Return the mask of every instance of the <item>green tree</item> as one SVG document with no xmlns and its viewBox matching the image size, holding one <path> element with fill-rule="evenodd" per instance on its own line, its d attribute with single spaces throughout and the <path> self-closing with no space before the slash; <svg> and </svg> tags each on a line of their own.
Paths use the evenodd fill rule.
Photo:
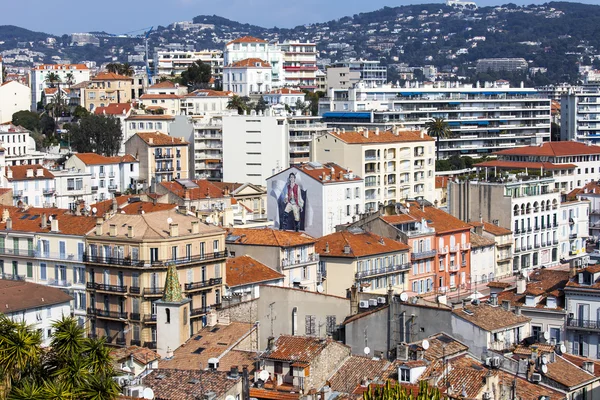
<svg viewBox="0 0 600 400">
<path fill-rule="evenodd" d="M 26 129 L 30 131 L 39 130 L 40 128 L 40 119 L 38 114 L 34 112 L 23 110 L 24 111 L 19 111 L 13 114 L 12 119 L 12 124 L 17 126 L 21 126 Z"/>
<path fill-rule="evenodd" d="M 256 111 L 258 112 L 263 111 L 263 113 L 266 109 L 268 105 L 263 96 L 261 96 L 257 102 L 255 108 Z"/>
<path fill-rule="evenodd" d="M 40 125 L 39 127 L 42 134 L 48 136 L 54 135 L 56 128 L 56 123 L 54 119 L 47 114 L 42 114 L 40 118 Z"/>
<path fill-rule="evenodd" d="M 450 129 L 446 121 L 442 118 L 435 118 L 425 123 L 425 128 L 429 136 L 436 138 L 436 158 L 439 159 L 439 142 L 440 138 L 446 138 L 450 137 L 451 133 Z"/>
<path fill-rule="evenodd" d="M 229 100 L 227 105 L 227 109 L 236 110 L 237 110 L 240 115 L 249 110 L 249 106 L 248 105 L 249 99 L 246 97 L 239 96 L 237 95 L 233 95 Z"/>
<path fill-rule="evenodd" d="M 363 393 L 363 399 L 366 400 L 439 400 L 444 399 L 439 389 L 435 387 L 430 387 L 427 381 L 420 381 L 418 394 L 413 395 L 410 391 L 403 387 L 398 383 L 392 384 L 392 382 L 388 380 L 383 386 L 379 387 L 373 385 L 369 386 L 369 389 Z"/>
<path fill-rule="evenodd" d="M 212 73 L 210 65 L 202 62 L 200 59 L 193 64 L 186 70 L 182 72 L 181 77 L 181 83 L 188 87 L 188 91 L 192 91 L 201 88 L 207 88 L 209 84 L 212 77 Z"/>
<path fill-rule="evenodd" d="M 79 105 L 77 105 L 74 109 L 72 113 L 72 116 L 75 121 L 79 120 L 79 119 L 90 114 L 88 110 L 85 108 Z"/>
<path fill-rule="evenodd" d="M 134 72 L 134 70 L 130 63 L 123 63 L 125 64 L 121 64 L 118 70 L 119 74 L 126 76 L 133 76 Z"/>
<path fill-rule="evenodd" d="M 71 147 L 78 152 L 91 152 L 109 156 L 115 156 L 119 151 L 123 137 L 120 120 L 115 118 L 101 115 L 90 114 L 81 118 L 77 124 L 72 124 L 69 132 Z"/>
<path fill-rule="evenodd" d="M 117 73 L 119 72 L 120 64 L 118 63 L 110 63 L 106 65 L 106 70 L 110 73 Z"/>
<path fill-rule="evenodd" d="M 51 72 L 46 76 L 45 80 L 46 84 L 47 82 L 51 88 L 55 88 L 57 84 L 59 84 L 61 81 L 60 77 L 57 73 Z"/>
<path fill-rule="evenodd" d="M 65 82 L 69 87 L 74 84 L 75 80 L 75 78 L 72 72 L 70 72 L 66 74 L 66 80 Z"/>
</svg>

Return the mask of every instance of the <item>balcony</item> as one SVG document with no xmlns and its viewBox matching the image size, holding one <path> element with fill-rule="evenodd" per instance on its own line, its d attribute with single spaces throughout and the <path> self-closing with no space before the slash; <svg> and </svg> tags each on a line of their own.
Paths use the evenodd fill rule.
<svg viewBox="0 0 600 400">
<path fill-rule="evenodd" d="M 106 173 L 104 172 L 100 172 L 99 174 L 99 178 L 104 178 L 106 177 Z"/>
<path fill-rule="evenodd" d="M 155 296 L 162 297 L 164 293 L 164 288 L 162 287 L 147 287 L 143 288 L 143 296 L 146 297 L 151 297 Z"/>
<path fill-rule="evenodd" d="M 461 263 L 461 267 L 466 267 L 467 263 L 466 260 L 462 260 Z"/>
<path fill-rule="evenodd" d="M 144 347 L 154 350 L 156 350 L 157 344 L 157 342 L 155 341 L 148 341 L 144 342 Z"/>
<path fill-rule="evenodd" d="M 154 155 L 156 160 L 163 159 L 171 159 L 173 158 L 173 154 L 159 153 Z"/>
<path fill-rule="evenodd" d="M 22 197 L 23 195 L 23 190 L 14 190 L 13 193 L 13 197 L 18 198 L 18 197 Z"/>
<path fill-rule="evenodd" d="M 157 317 L 157 315 L 155 314 L 145 314 L 143 317 L 143 322 L 147 324 L 152 323 L 156 323 Z"/>
<path fill-rule="evenodd" d="M 111 171 L 110 173 L 109 171 L 109 178 L 114 178 L 115 177 L 115 173 Z"/>
<path fill-rule="evenodd" d="M 434 250 L 425 251 L 417 252 L 412 252 L 411 255 L 411 260 L 418 260 L 435 257 L 438 252 L 438 251 L 434 249 Z"/>
<path fill-rule="evenodd" d="M 130 343 L 131 346 L 141 346 L 141 341 L 139 340 L 131 340 Z"/>
<path fill-rule="evenodd" d="M 112 319 L 122 320 L 126 320 L 128 316 L 128 312 L 104 310 L 92 308 L 88 308 L 87 311 L 88 314 L 91 315 L 101 318 Z"/>
<path fill-rule="evenodd" d="M 376 276 L 401 271 L 407 271 L 411 268 L 409 263 L 405 263 L 403 264 L 398 264 L 390 266 L 377 269 L 373 269 L 368 271 L 360 271 L 355 274 L 356 279 L 360 279 L 368 277 Z"/>
<path fill-rule="evenodd" d="M 108 185 L 108 189 L 110 192 L 114 192 L 117 191 L 117 185 Z"/>
<path fill-rule="evenodd" d="M 557 245 L 558 244 L 558 240 L 556 239 L 554 239 L 553 242 L 554 245 Z"/>
<path fill-rule="evenodd" d="M 209 311 L 210 313 L 211 308 L 207 306 L 207 307 L 194 308 L 190 310 L 190 316 L 193 317 L 198 317 L 207 314 Z"/>
<path fill-rule="evenodd" d="M 116 344 L 120 346 L 125 346 L 126 344 L 126 339 L 124 338 L 119 337 L 117 338 L 116 339 Z"/>
<path fill-rule="evenodd" d="M 459 251 L 460 249 L 460 245 L 453 245 L 455 246 L 450 246 L 449 248 L 451 253 L 455 253 Z"/>
<path fill-rule="evenodd" d="M 98 190 L 98 186 L 91 186 L 91 191 L 93 192 L 97 192 Z"/>
<path fill-rule="evenodd" d="M 471 246 L 471 243 L 462 243 L 461 246 L 461 250 L 465 251 L 470 250 Z"/>
<path fill-rule="evenodd" d="M 86 286 L 87 288 L 88 289 L 108 292 L 121 293 L 127 293 L 127 286 L 119 285 L 102 284 L 93 282 L 88 282 Z"/>
<path fill-rule="evenodd" d="M 285 259 L 281 261 L 281 267 L 283 268 L 294 267 L 303 266 L 309 264 L 315 263 L 319 261 L 319 254 L 310 254 L 309 256 L 304 259 L 299 258 L 295 260 L 291 260 Z"/>
<path fill-rule="evenodd" d="M 0 255 L 11 255 L 16 256 L 31 257 L 35 257 L 36 255 L 34 250 L 15 249 L 5 248 L 0 248 Z"/>
<path fill-rule="evenodd" d="M 130 286 L 129 289 L 129 293 L 131 294 L 138 295 L 142 292 L 141 291 L 140 287 L 134 286 Z"/>
<path fill-rule="evenodd" d="M 24 275 L 20 275 L 3 273 L 0 276 L 1 279 L 6 280 L 12 280 L 25 281 L 26 277 Z"/>
<path fill-rule="evenodd" d="M 577 238 L 577 234 L 576 233 L 574 234 L 569 234 L 569 239 L 575 239 Z"/>
<path fill-rule="evenodd" d="M 190 291 L 203 290 L 211 287 L 217 285 L 221 285 L 222 283 L 222 278 L 212 278 L 207 281 L 202 281 L 190 283 L 186 283 L 184 286 L 186 291 Z"/>
<path fill-rule="evenodd" d="M 438 254 L 443 255 L 448 254 L 449 250 L 449 247 L 447 246 L 445 246 L 439 249 L 438 250 Z"/>
<path fill-rule="evenodd" d="M 567 327 L 570 328 L 580 329 L 583 330 L 600 331 L 600 321 L 593 320 L 577 319 L 568 319 L 567 322 Z"/>
<path fill-rule="evenodd" d="M 458 265 L 450 265 L 449 267 L 449 271 L 452 272 L 456 272 L 460 270 L 458 269 L 460 269 Z"/>
<path fill-rule="evenodd" d="M 166 173 L 175 171 L 173 166 L 168 166 L 166 167 L 157 167 L 156 170 L 157 173 Z"/>
<path fill-rule="evenodd" d="M 134 321 L 140 321 L 140 313 L 130 313 L 130 319 Z"/>
<path fill-rule="evenodd" d="M 43 191 L 43 195 L 53 195 L 55 192 L 55 188 L 44 188 Z"/>
<path fill-rule="evenodd" d="M 69 287 L 72 285 L 71 281 L 66 280 L 54 279 L 48 279 L 48 285 L 51 286 L 58 287 L 62 287 L 64 288 Z"/>
<path fill-rule="evenodd" d="M 140 268 L 164 268 L 173 263 L 179 265 L 192 264 L 202 262 L 212 262 L 219 259 L 224 259 L 228 256 L 226 251 L 221 251 L 219 252 L 209 253 L 188 257 L 183 257 L 174 259 L 158 260 L 132 260 L 127 257 L 122 258 L 118 257 L 105 257 L 96 255 L 84 254 L 83 257 L 83 261 L 90 264 L 103 265 L 126 266 Z"/>
</svg>

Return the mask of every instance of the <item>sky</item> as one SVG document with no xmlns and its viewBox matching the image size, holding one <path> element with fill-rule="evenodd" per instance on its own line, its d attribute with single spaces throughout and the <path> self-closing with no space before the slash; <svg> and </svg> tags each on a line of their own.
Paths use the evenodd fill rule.
<svg viewBox="0 0 600 400">
<path fill-rule="evenodd" d="M 288 28 L 303 24 L 327 21 L 363 12 L 373 11 L 386 6 L 391 7 L 410 4 L 443 2 L 430 0 L 395 1 L 375 0 L 303 0 L 291 1 L 269 0 L 86 0 L 75 2 L 71 0 L 20 0 L 1 0 L 0 25 L 15 25 L 27 29 L 59 35 L 77 32 L 104 31 L 115 34 L 130 33 L 140 33 L 150 26 L 166 26 L 173 22 L 189 20 L 198 15 L 218 15 L 235 21 L 267 27 L 276 27 Z M 474 0 L 481 6 L 502 4 L 512 2 L 516 4 L 540 4 L 546 1 L 502 0 Z M 586 3 L 598 4 L 600 0 L 582 0 Z"/>
</svg>

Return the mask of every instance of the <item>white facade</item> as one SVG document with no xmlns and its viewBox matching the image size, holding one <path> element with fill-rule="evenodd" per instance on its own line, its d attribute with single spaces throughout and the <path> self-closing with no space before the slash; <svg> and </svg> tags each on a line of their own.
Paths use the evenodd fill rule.
<svg viewBox="0 0 600 400">
<path fill-rule="evenodd" d="M 361 59 L 357 60 L 353 60 L 340 62 L 333 64 L 333 68 L 348 68 L 348 79 L 345 80 L 351 85 L 359 81 L 364 82 L 367 87 L 377 87 L 387 83 L 387 66 L 380 65 L 380 61 L 376 60 L 364 60 Z"/>
<path fill-rule="evenodd" d="M 267 179 L 267 215 L 269 220 L 274 221 L 275 228 L 281 228 L 281 219 L 285 209 L 285 195 L 288 185 L 290 174 L 294 173 L 294 179 L 304 197 L 301 217 L 304 219 L 305 232 L 314 237 L 321 237 L 335 232 L 335 225 L 347 224 L 356 221 L 364 211 L 364 183 L 363 179 L 334 164 L 322 164 L 314 162 L 293 166 L 272 176 Z"/>
<path fill-rule="evenodd" d="M 13 190 L 13 202 L 15 206 L 21 202 L 27 205 L 37 207 L 55 207 L 55 202 L 54 198 L 55 190 L 55 185 L 54 176 L 46 169 L 39 165 L 25 165 L 19 166 L 6 167 L 5 174 L 8 184 Z"/>
<path fill-rule="evenodd" d="M 285 41 L 279 45 L 283 53 L 283 66 L 285 73 L 285 85 L 294 86 L 314 91 L 317 87 L 316 78 L 316 73 L 318 69 L 316 64 L 317 60 L 317 52 L 315 43 L 295 41 Z"/>
<path fill-rule="evenodd" d="M 475 235 L 471 232 L 471 251 L 470 255 L 471 279 L 472 285 L 484 284 L 494 279 L 496 275 L 497 268 L 496 261 L 496 247 L 495 243 L 482 245 L 476 245 L 473 241 Z"/>
<path fill-rule="evenodd" d="M 159 50 L 154 53 L 154 71 L 156 76 L 166 76 L 170 77 L 179 75 L 197 61 L 201 61 L 210 65 L 212 74 L 215 79 L 220 81 L 223 71 L 223 52 L 219 50 L 187 51 L 179 51 Z"/>
<path fill-rule="evenodd" d="M 483 154 L 505 149 L 539 142 L 550 138 L 551 109 L 551 101 L 540 97 L 534 89 L 522 88 L 508 88 L 503 85 L 494 85 L 483 87 L 446 82 L 418 84 L 414 87 L 400 88 L 387 85 L 376 87 L 369 87 L 363 82 L 350 89 L 330 89 L 326 98 L 320 100 L 319 113 L 330 126 L 349 129 L 359 126 L 384 129 L 394 124 L 402 125 L 409 129 L 423 129 L 426 122 L 436 117 L 442 118 L 447 122 L 452 133 L 451 137 L 440 140 L 439 146 L 440 158 L 448 158 L 453 155 L 470 155 L 479 157 Z"/>
<path fill-rule="evenodd" d="M 270 91 L 273 86 L 271 79 L 271 68 L 269 64 L 258 58 L 251 58 L 232 63 L 226 66 L 223 73 L 223 86 L 224 90 L 231 91 L 240 96 L 251 96 L 249 94 L 266 92 Z"/>
<path fill-rule="evenodd" d="M 96 202 L 96 192 L 92 192 L 91 176 L 91 172 L 87 171 L 80 171 L 73 169 L 65 169 L 61 170 L 52 170 L 55 177 L 55 181 L 56 193 L 55 197 L 56 207 L 60 208 L 73 210 L 78 203 L 79 200 L 87 204 L 92 204 Z"/>
<path fill-rule="evenodd" d="M 267 115 L 230 115 L 223 117 L 223 181 L 230 182 L 245 182 L 265 186 L 267 178 L 287 167 L 289 162 L 289 155 L 286 118 Z"/>
<path fill-rule="evenodd" d="M 596 85 L 592 85 L 584 87 L 570 88 L 567 94 L 561 94 L 561 141 L 573 140 L 581 142 L 597 144 L 600 143 L 600 117 L 597 116 L 600 112 L 600 88 Z"/>
<path fill-rule="evenodd" d="M 579 190 L 576 196 L 578 200 L 587 200 L 589 203 L 589 234 L 597 240 L 600 236 L 600 187 L 597 182 L 591 182 L 583 188 Z"/>
<path fill-rule="evenodd" d="M 568 259 L 584 255 L 586 254 L 586 245 L 589 234 L 589 221 L 590 201 L 569 201 L 560 204 L 559 213 L 560 218 L 559 235 L 559 252 L 561 259 Z"/>
<path fill-rule="evenodd" d="M 260 39 L 249 37 L 243 37 L 234 40 L 226 44 L 223 55 L 224 61 L 224 65 L 227 66 L 238 61 L 252 58 L 256 58 L 267 62 L 271 67 L 270 81 L 272 82 L 272 87 L 278 87 L 283 86 L 285 73 L 284 68 L 284 55 L 280 47 L 276 44 L 272 44 Z M 225 83 L 222 87 L 226 88 Z"/>
<path fill-rule="evenodd" d="M 68 76 L 72 76 L 73 81 L 72 84 L 76 84 L 90 80 L 90 70 L 85 64 L 44 64 L 36 67 L 31 70 L 31 89 L 32 93 L 31 98 L 31 110 L 33 111 L 37 110 L 37 103 L 41 101 L 43 89 L 50 85 L 46 81 L 48 74 L 54 73 L 59 77 L 61 82 L 66 83 L 68 79 Z"/>
<path fill-rule="evenodd" d="M 31 103 L 31 92 L 30 88 L 16 81 L 9 81 L 3 84 L 0 77 L 0 124 L 10 122 L 14 113 L 24 110 L 29 110 Z M 1 69 L 1 62 L 0 64 L 0 71 Z"/>
<path fill-rule="evenodd" d="M 234 93 L 228 92 L 200 89 L 186 95 L 180 100 L 181 102 L 180 108 L 182 113 L 188 115 L 224 114 L 237 113 L 237 110 L 231 110 L 227 108 L 229 101 Z"/>
</svg>

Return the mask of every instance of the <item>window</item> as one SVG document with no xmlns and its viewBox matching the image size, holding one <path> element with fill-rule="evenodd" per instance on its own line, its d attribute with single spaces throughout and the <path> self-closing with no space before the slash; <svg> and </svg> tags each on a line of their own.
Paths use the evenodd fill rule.
<svg viewBox="0 0 600 400">
<path fill-rule="evenodd" d="M 351 214 L 351 205 L 347 205 L 346 208 L 346 216 L 350 216 Z"/>
<path fill-rule="evenodd" d="M 333 316 L 329 315 L 331 316 L 326 316 L 326 331 L 327 335 L 333 335 L 336 330 L 336 316 Z"/>
<path fill-rule="evenodd" d="M 533 326 L 532 324 L 532 335 L 535 340 L 538 340 L 540 336 L 541 330 L 542 332 L 542 327 L 540 326 Z"/>
<path fill-rule="evenodd" d="M 74 190 L 75 187 L 74 178 L 71 178 L 67 179 L 67 190 Z"/>
<path fill-rule="evenodd" d="M 40 279 L 42 280 L 46 280 L 47 278 L 47 267 L 46 263 L 40 263 Z"/>
<path fill-rule="evenodd" d="M 27 262 L 27 276 L 28 278 L 32 278 L 33 276 L 33 264 L 31 262 Z"/>
<path fill-rule="evenodd" d="M 274 373 L 277 374 L 282 374 L 283 372 L 283 363 L 278 361 L 277 360 L 274 364 Z"/>
<path fill-rule="evenodd" d="M 400 368 L 400 382 L 410 382 L 410 369 L 406 368 Z"/>
<path fill-rule="evenodd" d="M 153 262 L 157 262 L 158 260 L 158 248 L 150 248 L 150 261 Z"/>
<path fill-rule="evenodd" d="M 166 315 L 166 324 L 170 324 L 170 309 L 168 308 L 165 309 Z"/>
<path fill-rule="evenodd" d="M 305 334 L 308 336 L 312 336 L 316 335 L 316 316 L 312 315 L 306 315 L 305 320 Z"/>
</svg>

